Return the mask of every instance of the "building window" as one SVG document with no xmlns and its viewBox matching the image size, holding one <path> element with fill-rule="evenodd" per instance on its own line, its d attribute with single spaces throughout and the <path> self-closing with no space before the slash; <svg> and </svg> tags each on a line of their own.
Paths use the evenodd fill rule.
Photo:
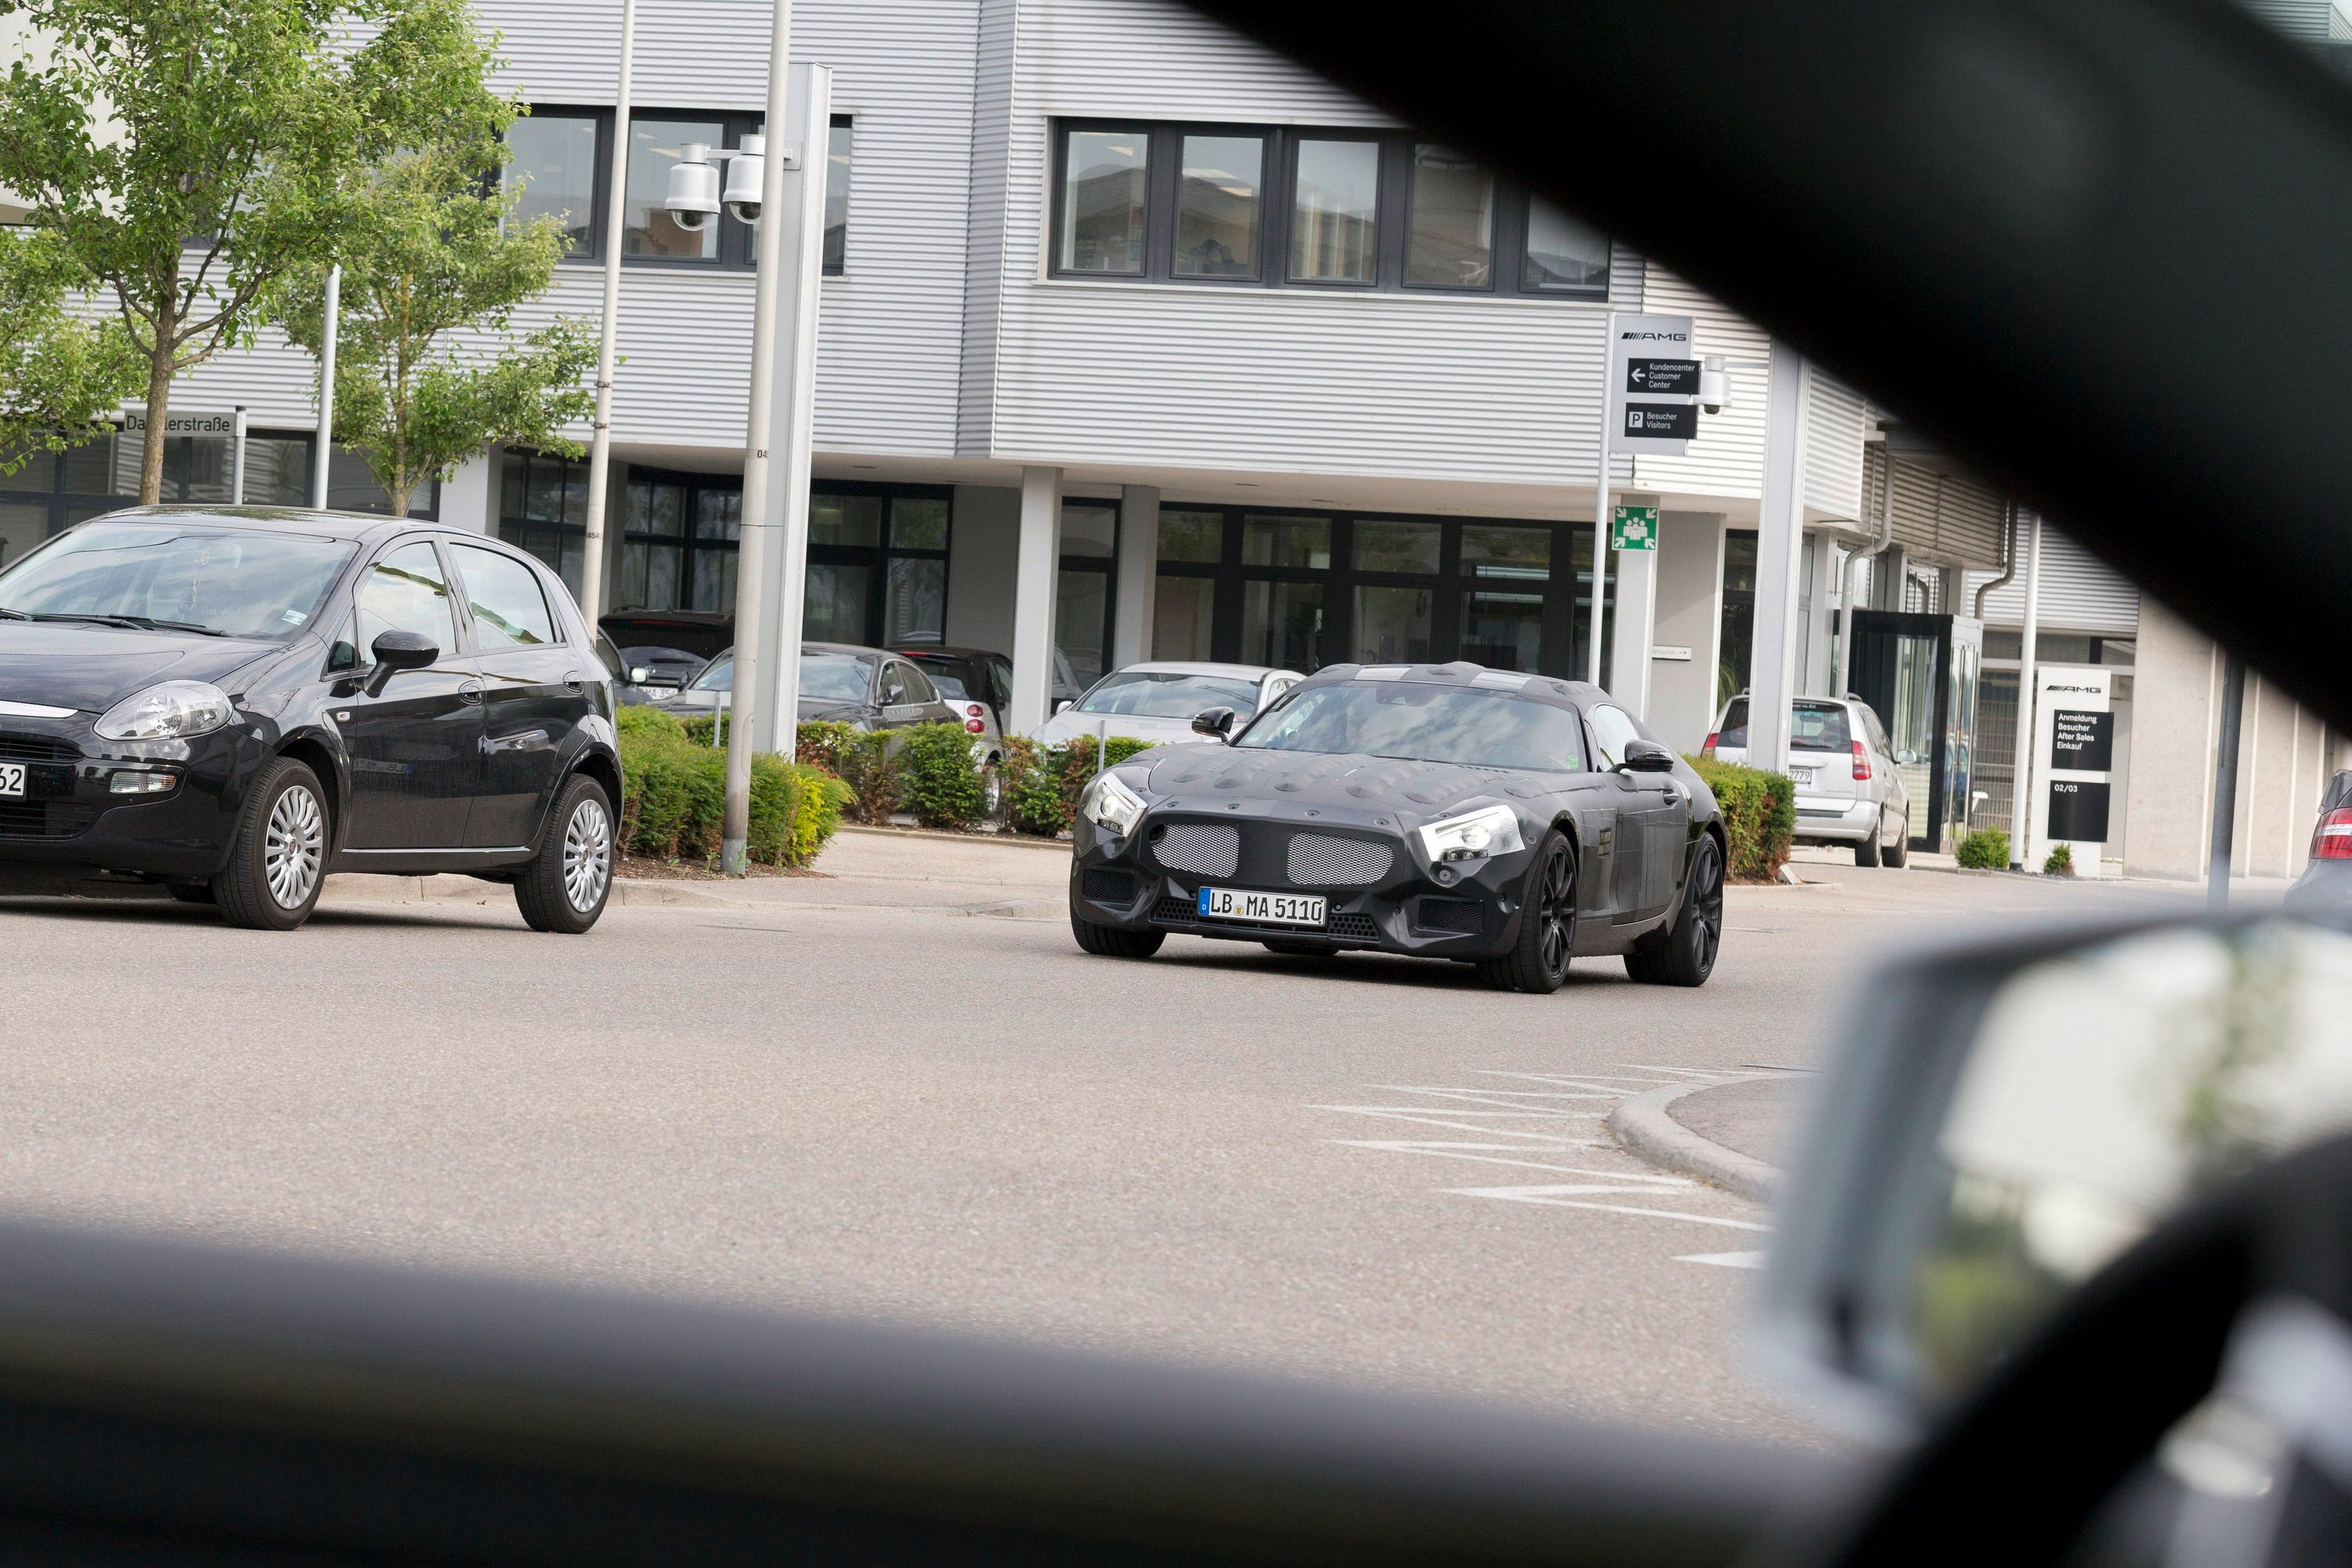
<svg viewBox="0 0 2352 1568">
<path fill-rule="evenodd" d="M 520 547 L 555 571 L 576 597 L 580 591 L 588 485 L 586 464 L 556 457 L 520 451 L 508 451 L 502 460 L 499 537 Z"/>
<path fill-rule="evenodd" d="M 1067 661 L 1076 682 L 1083 689 L 1099 679 L 1109 668 L 1114 598 L 1112 585 L 1118 546 L 1119 510 L 1115 502 L 1072 500 L 1064 501 L 1055 624 L 1056 647 Z"/>
<path fill-rule="evenodd" d="M 824 198 L 824 228 L 823 247 L 823 272 L 829 277 L 845 273 L 852 167 L 853 121 L 849 116 L 834 115 L 829 125 Z"/>
<path fill-rule="evenodd" d="M 1759 533 L 1751 530 L 1727 530 L 1726 534 L 1721 598 L 1720 648 L 1717 687 L 1717 706 L 1748 688 L 1754 632 Z"/>
<path fill-rule="evenodd" d="M 518 117 L 506 132 L 510 155 L 501 175 L 508 190 L 520 190 L 513 213 L 515 220 L 526 226 L 551 214 L 562 220 L 570 254 L 591 255 L 594 248 L 593 225 L 597 205 L 600 118 L 591 113 L 552 111 Z"/>
<path fill-rule="evenodd" d="M 716 150 L 727 146 L 726 122 L 714 120 L 676 120 L 632 117 L 622 244 L 624 256 L 674 260 L 717 261 L 724 217 L 711 217 L 698 230 L 686 229 L 664 208 L 670 172 L 692 144 Z"/>
<path fill-rule="evenodd" d="M 728 614 L 734 610 L 741 491 L 740 479 L 667 471 L 630 465 L 622 492 L 623 536 L 620 572 L 613 600 L 620 607 Z"/>
<path fill-rule="evenodd" d="M 1050 270 L 1054 276 L 1223 286 L 1433 290 L 1600 300 L 1608 295 L 1610 251 L 1606 237 L 1453 150 L 1396 132 L 1213 125 L 1136 125 L 1064 121 L 1054 127 Z"/>
<path fill-rule="evenodd" d="M 811 487 L 807 580 L 803 607 L 804 638 L 873 647 L 940 642 L 944 636 L 951 491 L 935 487 L 855 485 L 825 481 Z"/>
</svg>

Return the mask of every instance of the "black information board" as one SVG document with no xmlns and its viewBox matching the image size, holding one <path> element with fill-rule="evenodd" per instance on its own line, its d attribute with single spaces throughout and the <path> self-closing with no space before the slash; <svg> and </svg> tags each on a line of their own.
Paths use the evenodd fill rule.
<svg viewBox="0 0 2352 1568">
<path fill-rule="evenodd" d="M 2049 764 L 2053 770 L 2107 772 L 2112 769 L 2114 722 L 2113 713 L 2063 710 L 2053 710 L 2053 736 Z"/>
<path fill-rule="evenodd" d="M 1697 434 L 1697 405 L 1693 404 L 1628 403 L 1623 411 L 1623 436 L 1654 439 L 1695 439 Z"/>
<path fill-rule="evenodd" d="M 2103 844 L 2109 837 L 2110 784 L 2103 782 L 2053 781 L 2049 784 L 2046 832 L 2049 839 Z"/>
<path fill-rule="evenodd" d="M 1698 361 L 1636 358 L 1629 360 L 1624 392 L 1674 395 L 1697 392 L 1701 366 Z"/>
</svg>

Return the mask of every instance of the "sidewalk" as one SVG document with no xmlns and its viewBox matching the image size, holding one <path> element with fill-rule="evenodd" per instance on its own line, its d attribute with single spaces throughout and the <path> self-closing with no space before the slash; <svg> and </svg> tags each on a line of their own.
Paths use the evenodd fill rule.
<svg viewBox="0 0 2352 1568">
<path fill-rule="evenodd" d="M 1725 1082 L 1673 1084 L 1622 1101 L 1608 1116 L 1608 1130 L 1624 1148 L 1648 1163 L 1705 1181 L 1759 1202 L 1770 1202 L 1786 1179 L 1777 1163 L 1802 1111 L 1802 1100 L 1811 1086 L 1812 1074 L 1790 1071 L 1762 1071 L 1756 1077 Z"/>
</svg>

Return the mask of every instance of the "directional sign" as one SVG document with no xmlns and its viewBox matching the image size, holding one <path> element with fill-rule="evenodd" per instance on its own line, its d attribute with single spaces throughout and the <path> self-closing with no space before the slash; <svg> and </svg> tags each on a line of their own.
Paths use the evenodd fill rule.
<svg viewBox="0 0 2352 1568">
<path fill-rule="evenodd" d="M 1696 434 L 1696 391 L 1699 363 L 1695 353 L 1692 317 L 1626 312 L 1611 315 L 1608 378 L 1610 450 L 1620 453 L 1681 456 Z"/>
<path fill-rule="evenodd" d="M 1655 551 L 1657 542 L 1658 513 L 1656 507 L 1619 505 L 1612 510 L 1612 548 L 1618 551 Z"/>
<path fill-rule="evenodd" d="M 1646 395 L 1673 395 L 1694 394 L 1698 390 L 1701 363 L 1696 360 L 1644 358 L 1631 358 L 1622 390 L 1629 394 Z"/>
</svg>

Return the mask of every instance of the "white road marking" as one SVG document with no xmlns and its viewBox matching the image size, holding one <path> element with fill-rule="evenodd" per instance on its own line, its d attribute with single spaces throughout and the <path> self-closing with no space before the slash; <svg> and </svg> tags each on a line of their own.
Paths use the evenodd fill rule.
<svg viewBox="0 0 2352 1568">
<path fill-rule="evenodd" d="M 1765 1267 L 1766 1252 L 1759 1251 L 1738 1251 L 1679 1256 L 1674 1260 L 1696 1264 L 1712 1265 L 1738 1268 L 1760 1270 Z"/>
<path fill-rule="evenodd" d="M 1629 1186 L 1566 1184 L 1543 1186 L 1444 1189 L 1459 1195 L 1473 1195 L 1549 1205 L 1677 1220 L 1769 1234 L 1770 1226 L 1753 1222 L 1686 1212 L 1578 1201 L 1570 1194 L 1644 1192 L 1649 1189 Z"/>
</svg>

